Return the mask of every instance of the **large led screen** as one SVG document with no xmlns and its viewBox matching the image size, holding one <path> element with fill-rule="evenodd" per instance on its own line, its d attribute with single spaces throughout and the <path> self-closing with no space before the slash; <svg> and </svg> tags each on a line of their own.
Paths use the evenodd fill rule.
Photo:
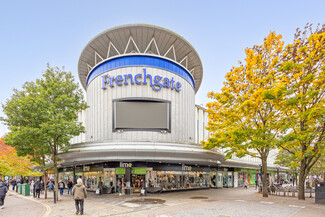
<svg viewBox="0 0 325 217">
<path fill-rule="evenodd" d="M 161 101 L 137 100 L 118 100 L 113 102 L 114 108 L 114 112 L 113 116 L 114 120 L 114 124 L 113 128 L 115 131 L 120 129 L 129 130 L 165 130 L 170 131 L 170 103 Z"/>
</svg>

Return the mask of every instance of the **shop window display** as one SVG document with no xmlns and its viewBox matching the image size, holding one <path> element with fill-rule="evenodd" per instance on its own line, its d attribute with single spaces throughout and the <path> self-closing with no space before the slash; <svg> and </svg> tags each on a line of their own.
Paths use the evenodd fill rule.
<svg viewBox="0 0 325 217">
<path fill-rule="evenodd" d="M 84 183 L 87 189 L 95 191 L 98 187 L 98 184 L 99 180 L 103 180 L 103 173 L 101 172 L 85 172 L 84 175 Z"/>
<path fill-rule="evenodd" d="M 164 190 L 186 189 L 189 188 L 208 187 L 208 185 L 209 173 L 202 172 L 182 171 L 157 171 L 157 179 L 160 187 Z"/>
<path fill-rule="evenodd" d="M 63 173 L 59 173 L 59 175 L 58 180 L 62 180 L 65 184 L 67 186 L 69 180 L 72 180 L 73 182 L 73 172 L 61 172 Z"/>
<path fill-rule="evenodd" d="M 157 171 L 147 170 L 146 181 L 146 186 L 149 187 L 160 187 L 158 186 L 157 177 Z"/>
<path fill-rule="evenodd" d="M 115 169 L 111 169 L 109 170 L 104 172 L 103 185 L 104 188 L 111 188 L 111 192 L 115 192 L 116 186 L 117 185 L 115 175 Z"/>
</svg>

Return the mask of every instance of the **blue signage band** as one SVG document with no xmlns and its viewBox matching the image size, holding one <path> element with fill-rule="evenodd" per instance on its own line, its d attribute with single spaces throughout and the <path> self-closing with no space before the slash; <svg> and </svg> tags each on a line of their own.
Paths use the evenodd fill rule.
<svg viewBox="0 0 325 217">
<path fill-rule="evenodd" d="M 158 68 L 171 72 L 180 76 L 190 83 L 194 90 L 195 88 L 195 84 L 193 79 L 189 72 L 179 65 L 171 61 L 161 58 L 153 56 L 133 55 L 131 56 L 125 56 L 113 58 L 108 60 L 104 62 L 92 69 L 87 78 L 87 86 L 95 78 L 99 75 L 105 72 L 119 68 L 131 66 L 142 66 Z"/>
</svg>

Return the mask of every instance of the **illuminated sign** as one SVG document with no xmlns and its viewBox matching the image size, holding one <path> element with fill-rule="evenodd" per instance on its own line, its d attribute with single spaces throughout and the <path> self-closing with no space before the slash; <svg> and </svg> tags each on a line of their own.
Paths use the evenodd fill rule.
<svg viewBox="0 0 325 217">
<path fill-rule="evenodd" d="M 128 163 L 120 162 L 120 167 L 125 168 L 132 167 L 132 163 Z"/>
<path fill-rule="evenodd" d="M 145 85 L 148 83 L 153 89 L 158 91 L 162 89 L 163 88 L 171 88 L 172 91 L 174 89 L 179 92 L 180 91 L 182 86 L 180 82 L 175 82 L 174 77 L 170 78 L 172 79 L 166 77 L 162 77 L 158 75 L 154 76 L 151 75 L 146 72 L 146 68 L 143 68 L 143 73 L 139 73 L 133 76 L 132 74 L 127 74 L 114 76 L 110 76 L 107 74 L 102 75 L 102 89 L 106 89 L 107 84 L 110 87 L 114 87 L 115 84 L 119 86 L 131 84 L 135 84 L 139 85 L 143 84 Z"/>
<path fill-rule="evenodd" d="M 192 169 L 192 167 L 190 166 L 188 166 L 184 164 L 182 164 L 182 171 L 191 171 Z"/>
</svg>

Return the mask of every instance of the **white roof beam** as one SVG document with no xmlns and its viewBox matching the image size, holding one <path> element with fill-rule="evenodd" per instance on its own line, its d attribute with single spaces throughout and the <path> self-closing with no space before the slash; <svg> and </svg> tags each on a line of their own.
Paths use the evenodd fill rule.
<svg viewBox="0 0 325 217">
<path fill-rule="evenodd" d="M 158 55 L 160 55 L 160 53 L 156 42 L 154 36 L 149 43 L 147 47 L 144 52 L 145 54 L 147 52 L 150 47 L 150 46 L 153 42 L 157 51 Z"/>
<path fill-rule="evenodd" d="M 131 35 L 130 37 L 127 44 L 124 52 L 125 55 L 128 48 L 131 41 L 132 41 L 133 45 L 134 45 L 138 52 L 139 54 L 140 52 L 140 51 L 137 46 L 135 42 L 132 37 Z"/>
<path fill-rule="evenodd" d="M 98 62 L 100 62 L 104 60 L 95 50 L 95 65 L 98 63 L 97 58 L 98 57 L 102 60 Z"/>
<path fill-rule="evenodd" d="M 165 58 L 167 54 L 172 50 L 175 62 L 176 60 L 176 55 L 174 45 L 174 43 L 167 51 L 164 56 Z"/>
<path fill-rule="evenodd" d="M 188 56 L 186 56 L 178 63 L 182 64 L 182 63 L 185 59 L 185 67 L 188 68 Z"/>
<path fill-rule="evenodd" d="M 120 53 L 112 42 L 110 41 L 107 54 L 107 58 L 109 58 L 109 54 L 110 54 L 111 47 L 115 48 L 114 49 L 118 54 L 119 56 L 120 54 Z"/>
</svg>

